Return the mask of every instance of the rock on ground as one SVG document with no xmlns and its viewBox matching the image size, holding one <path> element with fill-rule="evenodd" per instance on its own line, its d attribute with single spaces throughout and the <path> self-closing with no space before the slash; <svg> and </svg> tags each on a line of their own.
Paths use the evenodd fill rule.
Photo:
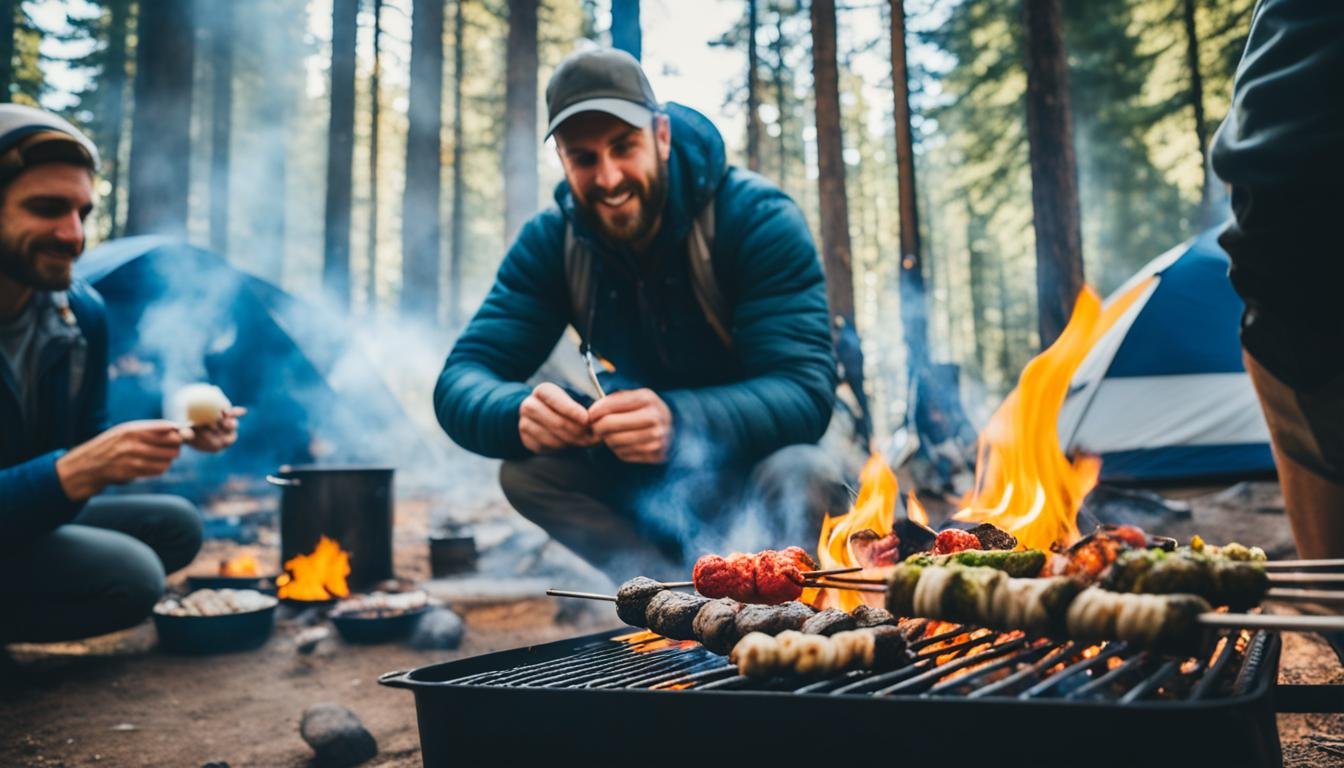
<svg viewBox="0 0 1344 768">
<path fill-rule="evenodd" d="M 459 615 L 447 608 L 435 608 L 425 614 L 420 620 L 410 639 L 411 646 L 418 649 L 427 650 L 439 649 L 443 650 L 454 649 L 460 644 L 464 633 L 464 623 Z"/>
<path fill-rule="evenodd" d="M 375 739 L 352 711 L 335 703 L 325 702 L 311 706 L 304 712 L 300 727 L 301 736 L 313 749 L 316 754 L 316 764 L 324 768 L 338 768 L 357 765 L 374 757 L 378 750 Z"/>
</svg>

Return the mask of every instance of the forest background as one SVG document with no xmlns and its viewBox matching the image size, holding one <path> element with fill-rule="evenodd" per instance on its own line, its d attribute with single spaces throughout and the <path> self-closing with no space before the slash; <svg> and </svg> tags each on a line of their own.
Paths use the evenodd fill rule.
<svg viewBox="0 0 1344 768">
<path fill-rule="evenodd" d="M 488 287 L 514 231 L 549 200 L 561 171 L 551 148 L 541 145 L 544 85 L 558 61 L 581 45 L 616 45 L 642 58 L 659 98 L 693 106 L 716 120 L 732 163 L 756 169 L 788 191 L 808 216 L 828 273 L 833 311 L 856 325 L 863 342 L 876 435 L 887 434 L 905 415 L 910 366 L 922 356 L 960 366 L 967 407 L 982 418 L 1056 330 L 1051 325 L 1082 279 L 1105 294 L 1155 256 L 1226 217 L 1226 199 L 1206 165 L 1208 140 L 1228 109 L 1233 75 L 1249 29 L 1251 0 L 581 0 L 0 0 L 0 40 L 0 97 L 56 109 L 87 130 L 105 155 L 89 242 L 152 232 L 186 237 L 301 296 L 335 302 L 360 323 L 414 321 L 433 329 L 437 363 Z M 1064 143 L 1045 156 L 1031 150 L 1050 130 L 1030 114 L 1029 86 L 1046 88 L 1067 119 L 1054 127 Z M 1076 158 L 1076 166 L 1050 169 L 1042 165 Z M 1064 226 L 1050 230 L 1043 204 Z"/>
</svg>

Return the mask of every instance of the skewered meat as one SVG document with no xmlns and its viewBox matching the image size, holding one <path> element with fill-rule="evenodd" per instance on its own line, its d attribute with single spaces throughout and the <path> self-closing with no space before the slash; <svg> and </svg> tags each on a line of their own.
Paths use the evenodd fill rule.
<svg viewBox="0 0 1344 768">
<path fill-rule="evenodd" d="M 943 555 L 919 554 L 907 559 L 907 563 L 921 566 L 942 565 L 959 565 L 971 567 L 987 567 L 1002 571 L 1013 577 L 1029 577 L 1039 575 L 1046 562 L 1046 554 L 1038 550 L 1009 551 L 999 550 L 964 550 L 953 554 Z"/>
<path fill-rule="evenodd" d="M 864 529 L 850 534 L 847 544 L 848 551 L 855 562 L 865 568 L 875 568 L 893 565 L 900 560 L 900 537 L 895 531 L 883 536 L 870 529 Z"/>
<path fill-rule="evenodd" d="M 837 608 L 827 608 L 810 617 L 799 630 L 805 634 L 822 635 L 832 635 L 839 632 L 857 629 L 857 622 L 854 616 L 849 613 Z"/>
<path fill-rule="evenodd" d="M 998 570 L 982 568 L 898 565 L 887 590 L 887 605 L 894 613 L 967 623 L 1003 630 L 1019 629 L 1031 634 L 1041 634 L 1085 640 L 1122 640 L 1147 647 L 1193 653 L 1204 638 L 1197 621 L 1200 614 L 1212 609 L 1202 597 L 1184 594 L 1138 595 L 1109 592 L 1095 587 L 1084 589 L 1078 580 L 1068 577 L 1015 579 Z"/>
<path fill-rule="evenodd" d="M 1110 592 L 1094 586 L 1081 592 L 1068 606 L 1066 620 L 1068 636 L 1081 640 L 1119 640 L 1141 646 L 1191 653 L 1197 652 L 1203 635 L 1197 620 L 1201 614 L 1211 610 L 1210 604 L 1197 595 L 1177 594 L 1129 594 Z"/>
<path fill-rule="evenodd" d="M 1188 593 L 1200 595 L 1215 605 L 1226 605 L 1235 610 L 1241 610 L 1259 604 L 1270 587 L 1270 581 L 1262 565 L 1258 562 L 1215 557 L 1188 550 L 1169 553 L 1159 550 L 1137 549 L 1120 553 L 1098 582 L 1103 588 L 1118 592 L 1159 594 Z"/>
<path fill-rule="evenodd" d="M 640 576 L 629 580 L 622 584 L 616 593 L 616 606 L 618 617 L 630 626 L 646 627 L 646 614 L 649 601 L 657 594 L 665 589 L 662 584 L 652 579 Z"/>
<path fill-rule="evenodd" d="M 721 598 L 707 602 L 695 616 L 692 626 L 693 632 L 705 648 L 716 654 L 725 655 L 729 652 L 740 637 L 736 628 L 736 617 L 745 604 L 725 598 Z"/>
<path fill-rule="evenodd" d="M 885 609 L 872 607 L 865 604 L 861 604 L 854 608 L 851 614 L 855 620 L 856 628 L 868 628 L 886 625 L 896 625 L 898 620 L 893 614 Z"/>
<path fill-rule="evenodd" d="M 827 676 L 851 669 L 889 670 L 903 665 L 909 661 L 904 638 L 893 626 L 839 632 L 831 636 L 811 635 L 786 630 L 775 637 L 756 632 L 746 636 L 731 650 L 730 661 L 737 665 L 741 674 L 756 677 L 768 677 L 785 674 L 813 677 Z"/>
<path fill-rule="evenodd" d="M 777 605 L 746 604 L 737 614 L 735 624 L 739 637 L 755 631 L 770 635 L 774 635 L 787 630 L 799 630 L 808 619 L 815 615 L 816 611 L 805 604 L 795 601 Z"/>
<path fill-rule="evenodd" d="M 746 603 L 778 604 L 796 599 L 802 592 L 805 580 L 801 573 L 816 567 L 814 561 L 799 547 L 793 546 L 781 551 L 766 550 L 754 555 L 735 553 L 726 558 L 716 555 L 706 555 L 698 559 L 693 569 L 693 581 L 698 592 L 709 598 L 727 597 Z"/>
<path fill-rule="evenodd" d="M 969 532 L 954 528 L 942 531 L 937 536 L 931 552 L 934 556 L 981 548 L 980 540 Z"/>
<path fill-rule="evenodd" d="M 696 594 L 664 590 L 654 595 L 649 601 L 646 609 L 645 626 L 650 630 L 666 638 L 678 640 L 695 640 L 696 636 L 693 630 L 693 623 L 697 614 L 710 599 Z"/>
<path fill-rule="evenodd" d="M 989 523 L 983 523 L 966 531 L 976 537 L 980 544 L 980 549 L 987 550 L 1014 550 L 1018 544 L 1017 538 L 1011 534 Z"/>
</svg>

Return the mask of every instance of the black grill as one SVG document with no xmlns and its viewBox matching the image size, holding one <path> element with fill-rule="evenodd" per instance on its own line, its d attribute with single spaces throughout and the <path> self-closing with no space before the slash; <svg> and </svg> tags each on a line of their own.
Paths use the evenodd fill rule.
<svg viewBox="0 0 1344 768">
<path fill-rule="evenodd" d="M 1271 693 L 1280 645 L 1276 634 L 1225 634 L 1203 659 L 1176 660 L 1108 643 L 1100 648 L 954 627 L 914 642 L 915 664 L 886 673 L 853 672 L 822 680 L 746 678 L 725 660 L 692 643 L 617 640 L 620 630 L 385 675 L 381 682 L 415 691 L 425 765 L 510 764 L 526 760 L 619 759 L 654 765 L 723 764 L 730 760 L 823 760 L 839 764 L 869 759 L 991 760 L 1000 765 L 1213 765 L 1279 765 L 1281 758 Z"/>
</svg>

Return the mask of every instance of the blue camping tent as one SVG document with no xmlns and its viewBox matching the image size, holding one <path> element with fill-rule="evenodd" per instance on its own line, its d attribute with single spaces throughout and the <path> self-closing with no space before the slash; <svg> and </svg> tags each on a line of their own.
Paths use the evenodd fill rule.
<svg viewBox="0 0 1344 768">
<path fill-rule="evenodd" d="M 1217 243 L 1217 230 L 1210 230 L 1156 258 L 1111 296 L 1111 300 L 1150 277 L 1156 277 L 1126 314 L 1098 341 L 1076 373 L 1059 420 L 1060 437 L 1066 453 L 1080 451 L 1102 456 L 1102 479 L 1114 481 L 1161 481 L 1265 474 L 1274 470 L 1266 425 L 1249 377 L 1244 370 L 1238 333 L 1243 304 L 1228 280 L 1228 258 Z"/>
<path fill-rule="evenodd" d="M 241 426 L 238 443 L 223 454 L 208 456 L 187 452 L 167 480 L 176 485 L 210 487 L 227 478 L 243 475 L 258 479 L 282 465 L 319 461 L 329 464 L 379 464 L 408 469 L 406 462 L 429 462 L 441 455 L 417 434 L 401 405 L 370 362 L 352 343 L 348 324 L 336 312 L 297 299 L 271 283 L 236 269 L 215 253 L 165 237 L 144 236 L 110 241 L 91 250 L 78 262 L 78 275 L 94 285 L 106 300 L 109 326 L 109 410 L 113 422 L 164 415 L 164 398 L 186 383 L 209 382 L 219 386 L 233 402 L 250 409 Z"/>
</svg>

